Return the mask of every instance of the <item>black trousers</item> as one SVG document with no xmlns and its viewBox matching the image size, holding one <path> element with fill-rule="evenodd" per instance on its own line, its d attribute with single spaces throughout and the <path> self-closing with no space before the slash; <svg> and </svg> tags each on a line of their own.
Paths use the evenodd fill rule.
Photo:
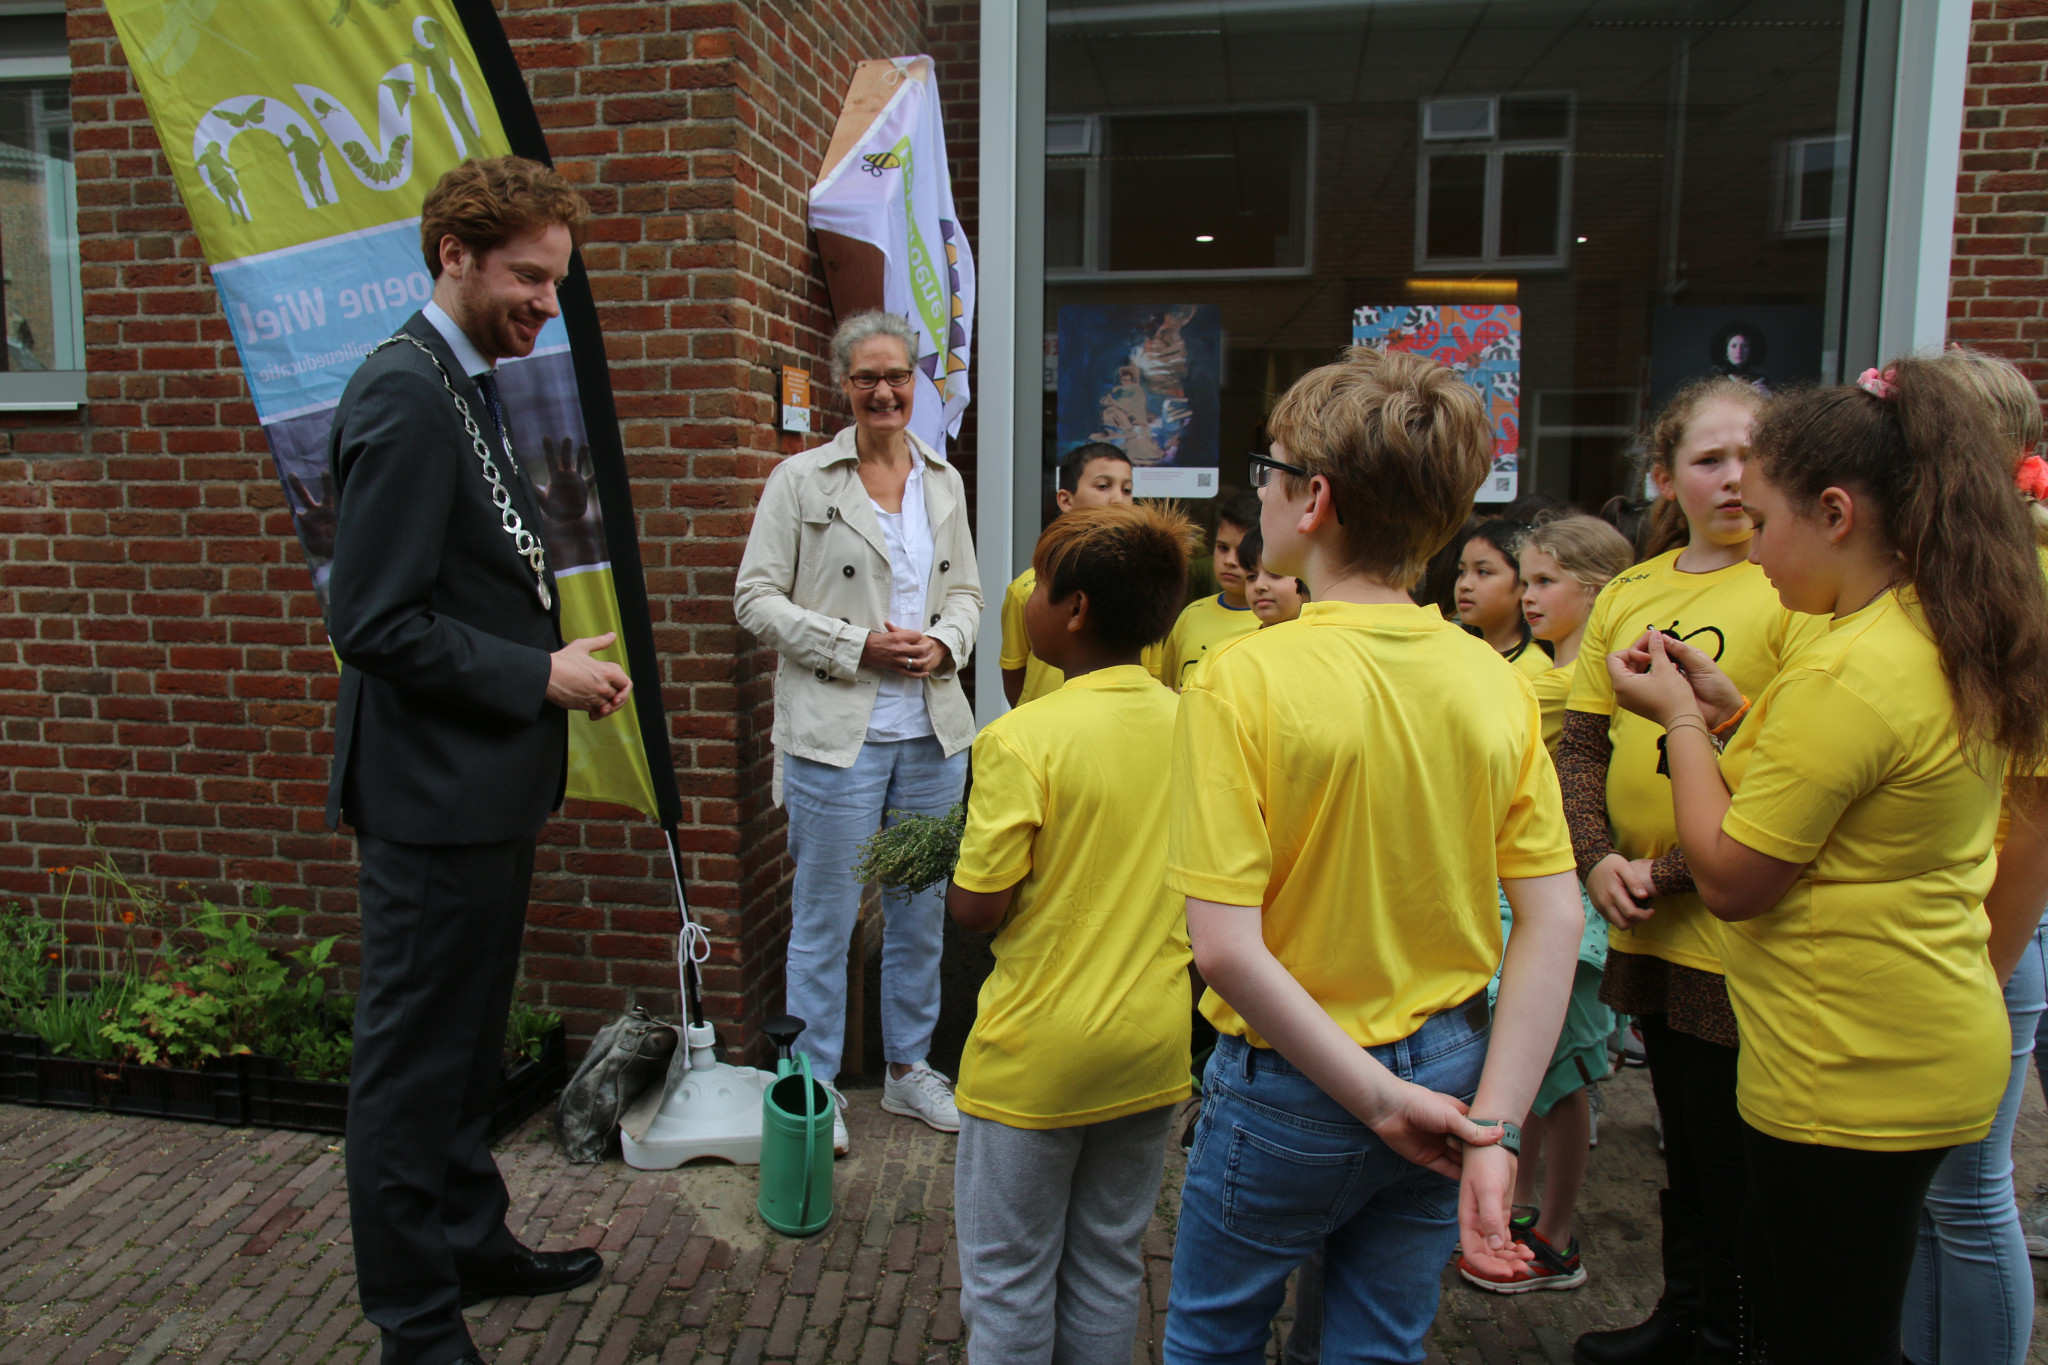
<svg viewBox="0 0 2048 1365">
<path fill-rule="evenodd" d="M 1692 1301 L 1672 1304 L 1689 1311 L 1722 1340 L 1737 1330 L 1740 1312 L 1735 1281 L 1738 1222 L 1746 1183 L 1743 1131 L 1735 1100 L 1737 1051 L 1669 1028 L 1663 1014 L 1639 1017 L 1653 1089 L 1662 1117 L 1669 1194 L 1664 1207 L 1664 1219 L 1681 1225 L 1665 1229 L 1666 1291 Z M 1670 1264 L 1679 1257 L 1691 1258 L 1692 1264 Z"/>
<path fill-rule="evenodd" d="M 1755 1283 L 1772 1365 L 1900 1365 L 1902 1302 L 1914 1255 L 1921 1211 L 1931 1179 L 1949 1148 L 1899 1152 L 1860 1150 L 1795 1143 L 1769 1136 L 1744 1124 L 1743 1140 L 1748 1159 L 1749 1197 L 1743 1212 L 1744 1275 Z"/>
<path fill-rule="evenodd" d="M 417 845 L 360 835 L 361 983 L 356 1012 L 346 1145 L 346 1167 L 360 1299 L 366 1317 L 382 1331 L 383 1365 L 445 1365 L 474 1349 L 458 1305 L 463 1273 L 509 1255 L 517 1244 L 503 1223 L 510 1198 L 484 1137 L 500 1087 L 503 1039 L 516 975 L 534 858 L 534 838 L 471 846 Z"/>
</svg>

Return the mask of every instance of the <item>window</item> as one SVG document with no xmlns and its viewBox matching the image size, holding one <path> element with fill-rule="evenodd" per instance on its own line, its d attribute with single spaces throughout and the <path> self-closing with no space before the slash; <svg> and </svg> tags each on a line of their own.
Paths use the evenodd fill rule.
<svg viewBox="0 0 2048 1365">
<path fill-rule="evenodd" d="M 83 313 L 69 102 L 69 65 L 62 13 L 0 17 L 0 84 L 0 323 L 4 323 L 4 349 L 0 349 L 0 409 L 73 408 L 85 401 Z"/>
<path fill-rule="evenodd" d="M 1117 274 L 1159 276 L 1299 272 L 1308 268 L 1311 116 L 1305 108 L 1067 116 L 1047 120 L 1046 268 L 1054 276 Z"/>
<path fill-rule="evenodd" d="M 1421 147 L 1418 170 L 1416 266 L 1420 269 L 1468 270 L 1502 266 L 1533 268 L 1564 266 L 1567 255 L 1573 105 L 1569 94 L 1520 94 L 1426 99 L 1421 104 Z"/>
<path fill-rule="evenodd" d="M 1788 236 L 1824 235 L 1846 226 L 1847 175 L 1850 152 L 1849 139 L 1840 135 L 1794 139 L 1784 145 L 1781 161 L 1784 174 L 1779 189 L 1782 231 Z"/>
</svg>

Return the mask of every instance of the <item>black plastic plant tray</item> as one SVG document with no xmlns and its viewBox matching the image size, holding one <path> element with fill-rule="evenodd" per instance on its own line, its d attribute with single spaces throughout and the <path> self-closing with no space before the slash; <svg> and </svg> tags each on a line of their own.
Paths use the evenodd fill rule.
<svg viewBox="0 0 2048 1365">
<path fill-rule="evenodd" d="M 201 1069 L 122 1066 L 50 1055 L 38 1035 L 0 1033 L 0 1100 L 31 1106 L 98 1110 L 135 1115 L 336 1134 L 345 1133 L 348 1090 L 346 1082 L 304 1080 L 293 1076 L 273 1057 L 250 1055 L 221 1059 Z M 544 1038 L 539 1059 L 522 1059 L 507 1073 L 488 1135 L 495 1139 L 540 1109 L 567 1081 L 565 1034 L 559 1027 Z"/>
</svg>

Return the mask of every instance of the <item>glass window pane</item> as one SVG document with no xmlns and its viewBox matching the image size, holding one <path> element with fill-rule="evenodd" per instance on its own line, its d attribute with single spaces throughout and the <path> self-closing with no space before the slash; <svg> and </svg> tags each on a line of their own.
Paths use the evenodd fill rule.
<svg viewBox="0 0 2048 1365">
<path fill-rule="evenodd" d="M 1803 222 L 1821 222 L 1834 217 L 1834 191 L 1843 145 L 1839 140 L 1831 139 L 1804 143 L 1798 186 L 1798 210 L 1795 218 Z"/>
<path fill-rule="evenodd" d="M 1570 106 L 1569 97 L 1562 95 L 1508 96 L 1501 99 L 1501 126 L 1499 136 L 1502 141 L 1561 140 L 1569 134 Z"/>
<path fill-rule="evenodd" d="M 1088 168 L 1084 165 L 1055 165 L 1048 167 L 1046 182 L 1046 207 L 1045 253 L 1047 269 L 1077 269 L 1084 266 Z"/>
<path fill-rule="evenodd" d="M 1306 238 L 1302 218 L 1306 172 L 1307 114 L 1297 111 L 1104 117 L 1108 270 L 1230 270 L 1282 268 L 1301 265 Z"/>
<path fill-rule="evenodd" d="M 82 312 L 76 232 L 76 190 L 71 158 L 67 79 L 0 81 L 0 319 L 4 319 L 4 368 L 12 373 L 83 369 Z"/>
<path fill-rule="evenodd" d="M 1484 250 L 1483 238 L 1487 157 L 1483 155 L 1434 156 L 1429 163 L 1427 254 L 1431 259 L 1464 259 L 1481 257 Z"/>
<path fill-rule="evenodd" d="M 1509 153 L 1502 156 L 1499 254 L 1503 257 L 1552 257 L 1559 253 L 1558 225 L 1563 157 L 1556 153 Z"/>
</svg>

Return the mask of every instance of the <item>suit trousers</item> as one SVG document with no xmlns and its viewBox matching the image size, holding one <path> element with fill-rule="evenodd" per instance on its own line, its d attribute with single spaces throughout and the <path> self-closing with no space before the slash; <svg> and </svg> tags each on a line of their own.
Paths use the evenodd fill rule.
<svg viewBox="0 0 2048 1365">
<path fill-rule="evenodd" d="M 366 1317 L 381 1330 L 383 1365 L 444 1365 L 474 1350 L 458 1303 L 460 1279 L 510 1254 L 518 1245 L 504 1223 L 510 1197 L 486 1142 L 486 1129 L 501 1086 L 501 1054 L 519 958 L 534 857 L 535 837 L 475 845 L 411 845 L 359 833 L 362 956 L 347 1123 L 346 1167 L 360 1299 Z"/>
</svg>

